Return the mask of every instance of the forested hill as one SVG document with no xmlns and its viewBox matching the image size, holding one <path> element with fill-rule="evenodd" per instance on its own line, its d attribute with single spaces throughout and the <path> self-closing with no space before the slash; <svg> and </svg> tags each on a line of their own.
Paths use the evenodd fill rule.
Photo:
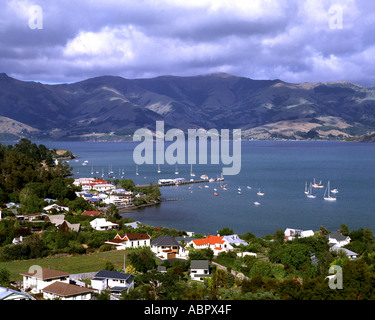
<svg viewBox="0 0 375 320">
<path fill-rule="evenodd" d="M 44 203 L 44 198 L 51 198 L 60 201 L 72 201 L 76 198 L 71 169 L 68 165 L 64 163 L 54 164 L 53 158 L 55 151 L 49 149 L 42 144 L 38 146 L 26 139 L 22 139 L 20 142 L 14 145 L 0 145 L 0 203 L 4 204 L 8 202 L 21 203 L 20 211 L 26 213 L 31 213 L 40 212 Z"/>
</svg>

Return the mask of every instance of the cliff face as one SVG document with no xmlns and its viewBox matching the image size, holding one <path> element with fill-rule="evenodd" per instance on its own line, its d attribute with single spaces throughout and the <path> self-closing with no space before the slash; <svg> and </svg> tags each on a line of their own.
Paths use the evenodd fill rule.
<svg viewBox="0 0 375 320">
<path fill-rule="evenodd" d="M 5 74 L 0 74 L 0 116 L 7 118 L 0 127 L 0 137 L 6 133 L 19 137 L 54 139 L 121 139 L 132 135 L 136 128 L 149 128 L 155 131 L 155 121 L 164 120 L 166 129 L 175 128 L 184 129 L 201 127 L 207 129 L 241 128 L 244 136 L 256 139 L 282 138 L 293 139 L 320 138 L 324 139 L 350 136 L 375 130 L 375 88 L 368 88 L 345 82 L 292 84 L 277 80 L 255 80 L 221 73 L 188 77 L 163 76 L 149 79 L 125 79 L 120 77 L 104 76 L 70 84 L 48 85 L 35 82 L 20 81 L 9 77 Z M 12 125 L 19 130 L 9 131 Z"/>
</svg>

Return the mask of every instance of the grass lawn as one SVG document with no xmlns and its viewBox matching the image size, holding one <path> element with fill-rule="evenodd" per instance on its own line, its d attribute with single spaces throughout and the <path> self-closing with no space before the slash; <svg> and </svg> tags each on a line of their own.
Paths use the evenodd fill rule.
<svg viewBox="0 0 375 320">
<path fill-rule="evenodd" d="M 0 269 L 5 268 L 10 272 L 10 281 L 21 281 L 22 277 L 20 273 L 28 272 L 29 268 L 34 265 L 44 268 L 48 268 L 48 265 L 52 269 L 63 271 L 74 274 L 77 273 L 92 272 L 104 269 L 107 262 L 111 262 L 115 267 L 117 269 L 123 268 L 124 262 L 124 253 L 125 255 L 132 251 L 114 250 L 116 251 L 110 251 L 98 253 L 90 254 L 59 257 L 51 257 L 45 258 L 6 262 L 0 262 Z"/>
</svg>

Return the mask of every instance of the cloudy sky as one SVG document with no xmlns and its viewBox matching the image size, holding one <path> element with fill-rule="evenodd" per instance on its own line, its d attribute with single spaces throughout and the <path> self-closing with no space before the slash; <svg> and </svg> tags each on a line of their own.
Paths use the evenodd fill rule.
<svg viewBox="0 0 375 320">
<path fill-rule="evenodd" d="M 368 86 L 375 86 L 375 1 L 371 0 L 171 0 L 156 1 L 152 0 L 1 0 L 0 5 L 0 71 L 21 80 L 32 80 L 49 83 L 73 82 L 100 75 L 116 75 L 131 79 L 153 77 L 163 75 L 176 75 L 183 76 L 222 72 L 254 79 L 279 79 L 290 82 L 349 81 Z"/>
</svg>

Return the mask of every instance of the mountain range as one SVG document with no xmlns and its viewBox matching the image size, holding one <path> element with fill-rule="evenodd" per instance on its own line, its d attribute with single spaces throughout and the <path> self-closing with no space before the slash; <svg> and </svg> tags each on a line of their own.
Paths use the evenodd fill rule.
<svg viewBox="0 0 375 320">
<path fill-rule="evenodd" d="M 17 140 L 22 137 L 37 140 L 130 140 L 136 128 L 148 128 L 155 132 L 155 121 L 164 120 L 165 129 L 174 128 L 185 130 L 190 128 L 219 129 L 235 129 L 240 128 L 244 139 L 344 139 L 375 131 L 375 87 L 366 87 L 347 82 L 327 82 L 293 84 L 279 80 L 258 80 L 221 73 L 185 77 L 173 76 L 162 76 L 145 79 L 128 79 L 116 76 L 102 76 L 67 84 L 44 84 L 39 82 L 18 80 L 0 72 L 0 140 Z"/>
</svg>

